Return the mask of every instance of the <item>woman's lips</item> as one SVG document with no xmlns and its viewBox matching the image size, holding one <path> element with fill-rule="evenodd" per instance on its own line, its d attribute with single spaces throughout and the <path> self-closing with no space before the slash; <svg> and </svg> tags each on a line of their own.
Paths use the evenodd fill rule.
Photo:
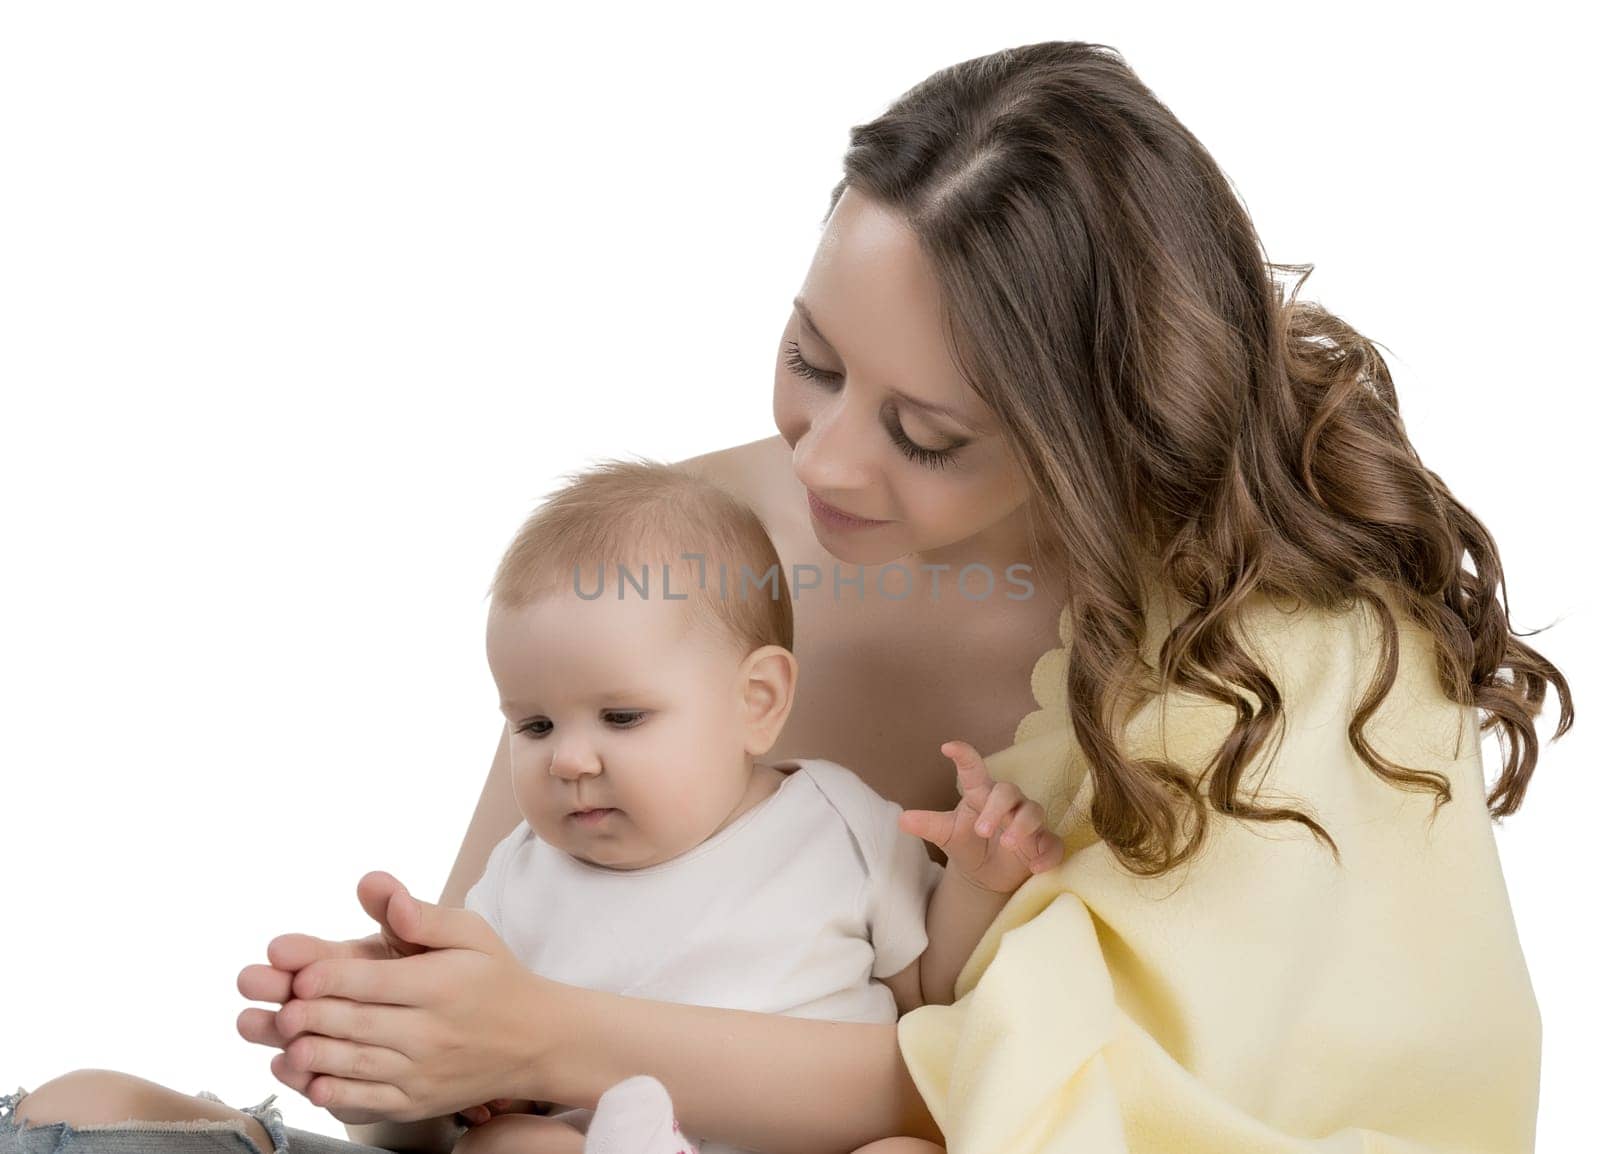
<svg viewBox="0 0 1600 1154">
<path fill-rule="evenodd" d="M 825 503 L 807 488 L 808 500 L 812 513 L 826 523 L 842 529 L 866 529 L 888 524 L 890 521 L 865 519 L 853 516 Z"/>
</svg>

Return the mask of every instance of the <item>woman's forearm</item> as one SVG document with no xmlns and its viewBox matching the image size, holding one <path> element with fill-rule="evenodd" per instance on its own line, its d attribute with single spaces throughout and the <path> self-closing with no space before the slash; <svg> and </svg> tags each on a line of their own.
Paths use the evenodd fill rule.
<svg viewBox="0 0 1600 1154">
<path fill-rule="evenodd" d="M 684 1132 L 772 1154 L 844 1154 L 877 1139 L 900 1134 L 943 1141 L 900 1056 L 895 1023 L 842 1022 L 670 1003 L 566 986 L 561 1000 L 563 1019 L 555 1036 L 562 1041 L 548 1071 L 536 1071 L 511 1093 L 593 1108 L 605 1088 L 641 1072 L 659 1078 L 671 1095 L 679 1122 Z M 529 1023 L 531 1030 L 547 1029 L 550 1023 Z"/>
</svg>

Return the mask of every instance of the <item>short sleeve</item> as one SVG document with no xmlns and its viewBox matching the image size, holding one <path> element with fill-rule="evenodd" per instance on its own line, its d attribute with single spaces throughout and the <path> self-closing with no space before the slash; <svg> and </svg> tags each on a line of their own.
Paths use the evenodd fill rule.
<svg viewBox="0 0 1600 1154">
<path fill-rule="evenodd" d="M 502 896 L 508 863 L 515 847 L 523 841 L 528 832 L 525 819 L 491 850 L 483 873 L 467 892 L 463 901 L 464 908 L 480 914 L 503 940 L 504 932 L 501 918 Z"/>
<path fill-rule="evenodd" d="M 867 920 L 875 955 L 872 976 L 881 979 L 899 973 L 920 956 L 928 945 L 926 922 L 928 903 L 944 869 L 929 857 L 923 840 L 899 829 L 898 822 L 902 807 L 874 793 L 871 797 L 871 828 L 874 850 L 869 861 Z"/>
</svg>

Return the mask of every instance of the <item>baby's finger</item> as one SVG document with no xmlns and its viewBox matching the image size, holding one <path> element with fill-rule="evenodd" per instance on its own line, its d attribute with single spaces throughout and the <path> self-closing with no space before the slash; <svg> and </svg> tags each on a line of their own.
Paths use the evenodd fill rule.
<svg viewBox="0 0 1600 1154">
<path fill-rule="evenodd" d="M 1028 858 L 1029 872 L 1038 873 L 1058 867 L 1064 860 L 1065 854 L 1064 845 L 1059 837 L 1047 829 L 1038 831 L 1031 836 L 1029 843 L 1030 854 Z"/>
<path fill-rule="evenodd" d="M 953 812 L 914 810 L 903 810 L 899 820 L 899 828 L 904 831 L 931 843 L 943 849 L 953 835 L 956 820 Z"/>
<path fill-rule="evenodd" d="M 963 741 L 953 740 L 941 744 L 940 751 L 956 762 L 957 784 L 963 795 L 970 798 L 976 793 L 975 805 L 981 805 L 986 799 L 987 791 L 993 783 L 981 756 L 973 746 Z"/>
<path fill-rule="evenodd" d="M 1002 819 L 1023 800 L 1022 795 L 1017 786 L 1010 782 L 999 782 L 994 785 L 975 822 L 975 831 L 981 836 L 990 836 L 999 825 Z"/>
<path fill-rule="evenodd" d="M 1059 865 L 1064 859 L 1064 847 L 1059 837 L 1045 825 L 1045 815 L 1041 806 L 1030 800 L 1014 813 L 1010 824 L 1001 840 L 1002 844 L 1010 848 L 1027 863 L 1031 873 L 1039 873 Z"/>
<path fill-rule="evenodd" d="M 1030 800 L 1013 811 L 1005 828 L 1001 841 L 1002 846 L 1017 849 L 1020 855 L 1026 857 L 1033 849 L 1033 836 L 1044 824 L 1044 813 L 1042 808 Z"/>
</svg>

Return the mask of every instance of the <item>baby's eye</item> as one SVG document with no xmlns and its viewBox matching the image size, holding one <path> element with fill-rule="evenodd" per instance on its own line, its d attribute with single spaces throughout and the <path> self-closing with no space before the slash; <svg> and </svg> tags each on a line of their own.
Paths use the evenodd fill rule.
<svg viewBox="0 0 1600 1154">
<path fill-rule="evenodd" d="M 648 710 L 608 710 L 601 713 L 606 722 L 616 728 L 626 729 L 636 727 L 648 714 Z M 534 718 L 520 725 L 515 732 L 534 738 L 546 737 L 554 726 L 547 718 Z"/>
</svg>

